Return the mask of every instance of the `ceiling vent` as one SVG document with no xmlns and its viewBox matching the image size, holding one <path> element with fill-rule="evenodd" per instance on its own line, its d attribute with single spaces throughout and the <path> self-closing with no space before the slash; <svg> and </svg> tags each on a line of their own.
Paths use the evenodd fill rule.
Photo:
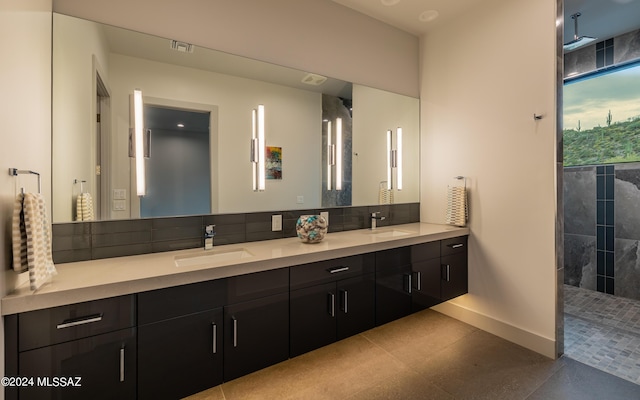
<svg viewBox="0 0 640 400">
<path fill-rule="evenodd" d="M 302 83 L 308 84 L 309 85 L 318 86 L 324 83 L 327 79 L 327 77 L 311 73 L 309 73 L 302 79 Z"/>
<path fill-rule="evenodd" d="M 171 40 L 170 43 L 170 48 L 177 51 L 185 53 L 193 53 L 194 49 L 194 45 L 189 43 L 179 41 L 175 40 Z"/>
</svg>

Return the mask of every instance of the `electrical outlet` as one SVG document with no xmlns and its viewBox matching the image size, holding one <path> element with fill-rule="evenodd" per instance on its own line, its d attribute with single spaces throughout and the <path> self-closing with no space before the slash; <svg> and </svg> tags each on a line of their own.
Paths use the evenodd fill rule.
<svg viewBox="0 0 640 400">
<path fill-rule="evenodd" d="M 304 196 L 300 195 L 298 195 L 297 198 L 297 204 L 303 204 L 304 202 Z"/>
<path fill-rule="evenodd" d="M 282 215 L 272 215 L 272 231 L 282 231 Z"/>
<path fill-rule="evenodd" d="M 329 224 L 329 212 L 327 211 L 323 211 L 325 212 L 320 212 L 320 215 L 325 218 L 325 219 L 327 223 L 328 226 Z"/>
</svg>

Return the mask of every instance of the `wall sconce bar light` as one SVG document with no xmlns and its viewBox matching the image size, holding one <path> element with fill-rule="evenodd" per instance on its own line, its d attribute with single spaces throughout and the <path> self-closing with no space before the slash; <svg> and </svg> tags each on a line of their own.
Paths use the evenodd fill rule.
<svg viewBox="0 0 640 400">
<path fill-rule="evenodd" d="M 251 152 L 251 157 L 253 177 L 253 191 L 265 191 L 265 127 L 264 118 L 265 114 L 263 105 L 259 105 L 257 109 L 252 109 L 252 129 Z"/>
<path fill-rule="evenodd" d="M 396 169 L 396 190 L 402 190 L 403 185 L 403 181 L 402 177 L 403 173 L 402 168 L 403 161 L 402 146 L 403 148 L 402 139 L 402 128 L 398 127 L 396 131 L 396 149 L 393 149 L 393 134 L 392 130 L 387 130 L 387 190 L 393 190 L 393 169 Z"/>
<path fill-rule="evenodd" d="M 134 133 L 135 155 L 136 177 L 137 196 L 144 196 L 146 192 L 144 154 L 144 138 L 143 134 L 144 130 L 143 105 L 142 91 L 138 89 L 135 89 L 133 98 L 134 108 Z"/>
<path fill-rule="evenodd" d="M 332 121 L 327 121 L 327 186 L 327 190 L 332 190 L 333 186 L 333 170 L 335 166 L 335 190 L 342 190 L 342 118 L 336 118 L 336 139 L 334 144 L 332 141 Z"/>
</svg>

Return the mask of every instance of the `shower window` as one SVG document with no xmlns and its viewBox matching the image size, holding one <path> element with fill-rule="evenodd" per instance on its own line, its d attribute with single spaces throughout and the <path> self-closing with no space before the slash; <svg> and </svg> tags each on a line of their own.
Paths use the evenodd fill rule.
<svg viewBox="0 0 640 400">
<path fill-rule="evenodd" d="M 563 124 L 564 166 L 571 166 L 633 162 L 640 162 L 640 60 L 630 64 L 601 71 L 572 79 L 566 78 L 563 93 Z"/>
</svg>

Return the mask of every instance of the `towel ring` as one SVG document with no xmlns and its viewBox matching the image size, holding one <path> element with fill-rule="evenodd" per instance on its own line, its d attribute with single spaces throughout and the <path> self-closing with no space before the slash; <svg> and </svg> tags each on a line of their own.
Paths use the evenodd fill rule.
<svg viewBox="0 0 640 400">
<path fill-rule="evenodd" d="M 23 174 L 30 174 L 37 175 L 38 189 L 38 193 L 41 193 L 41 177 L 39 173 L 34 171 L 28 170 L 19 170 L 16 168 L 9 168 L 9 175 L 12 176 L 17 176 Z M 24 188 L 21 188 L 22 193 L 24 194 Z"/>
</svg>

